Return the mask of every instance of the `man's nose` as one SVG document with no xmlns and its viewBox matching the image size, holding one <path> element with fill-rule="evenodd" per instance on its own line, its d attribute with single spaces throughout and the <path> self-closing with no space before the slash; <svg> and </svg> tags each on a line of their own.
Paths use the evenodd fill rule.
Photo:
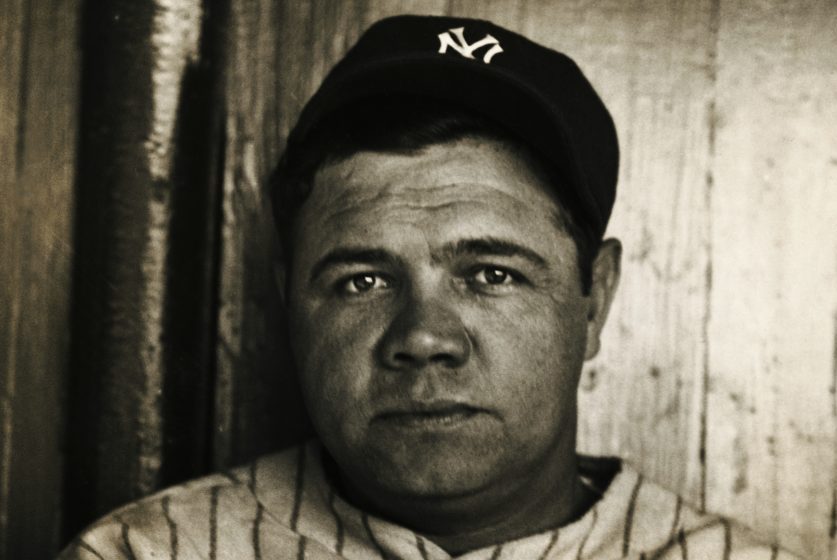
<svg viewBox="0 0 837 560">
<path fill-rule="evenodd" d="M 457 313 L 450 307 L 439 301 L 426 301 L 419 297 L 411 297 L 406 301 L 390 325 L 379 346 L 380 358 L 386 367 L 397 370 L 418 369 L 430 365 L 435 365 L 451 368 L 457 368 L 468 362 L 471 351 L 470 338 Z"/>
</svg>

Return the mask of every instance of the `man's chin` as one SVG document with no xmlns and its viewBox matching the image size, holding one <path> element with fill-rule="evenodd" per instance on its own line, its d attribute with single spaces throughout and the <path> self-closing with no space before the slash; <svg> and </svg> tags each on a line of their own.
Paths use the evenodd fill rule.
<svg viewBox="0 0 837 560">
<path fill-rule="evenodd" d="M 453 441 L 444 438 L 438 439 L 419 438 L 407 445 L 402 442 L 389 442 L 393 445 L 376 445 L 376 449 L 366 457 L 373 458 L 367 462 L 366 472 L 372 475 L 367 480 L 392 496 L 417 499 L 436 499 L 465 497 L 479 492 L 491 484 L 498 475 L 502 458 L 497 456 L 497 447 L 490 447 L 471 441 Z"/>
</svg>

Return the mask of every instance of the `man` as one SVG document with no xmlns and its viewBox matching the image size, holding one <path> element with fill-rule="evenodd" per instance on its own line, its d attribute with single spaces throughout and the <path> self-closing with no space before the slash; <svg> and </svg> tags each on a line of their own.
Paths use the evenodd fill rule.
<svg viewBox="0 0 837 560">
<path fill-rule="evenodd" d="M 283 256 L 277 267 L 289 322 L 293 355 L 308 410 L 319 439 L 231 471 L 176 487 L 120 509 L 89 529 L 65 553 L 64 558 L 415 558 L 419 559 L 710 558 L 787 558 L 777 547 L 759 545 L 730 521 L 698 512 L 617 460 L 576 456 L 576 393 L 583 361 L 594 356 L 619 278 L 620 243 L 603 237 L 615 196 L 619 149 L 611 116 L 572 60 L 485 21 L 407 16 L 384 20 L 372 27 L 326 79 L 300 116 L 271 185 Z"/>
</svg>

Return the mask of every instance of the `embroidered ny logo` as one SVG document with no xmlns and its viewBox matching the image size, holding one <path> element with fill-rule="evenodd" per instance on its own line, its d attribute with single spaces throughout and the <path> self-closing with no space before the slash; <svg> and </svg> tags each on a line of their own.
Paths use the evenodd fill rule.
<svg viewBox="0 0 837 560">
<path fill-rule="evenodd" d="M 472 44 L 468 44 L 464 37 L 464 27 L 451 29 L 438 35 L 440 42 L 440 47 L 438 53 L 443 54 L 447 52 L 448 47 L 451 47 L 464 57 L 474 59 L 473 53 L 480 48 L 489 45 L 493 45 L 483 56 L 483 62 L 487 64 L 490 63 L 492 58 L 503 51 L 498 40 L 489 34 L 479 41 Z"/>
</svg>

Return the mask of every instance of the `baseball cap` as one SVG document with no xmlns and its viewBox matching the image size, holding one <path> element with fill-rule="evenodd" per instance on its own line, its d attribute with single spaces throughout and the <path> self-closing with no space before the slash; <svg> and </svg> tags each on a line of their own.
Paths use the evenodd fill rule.
<svg viewBox="0 0 837 560">
<path fill-rule="evenodd" d="M 487 21 L 452 17 L 403 15 L 383 19 L 372 25 L 330 72 L 304 108 L 288 139 L 288 147 L 304 143 L 308 135 L 328 116 L 356 102 L 382 95 L 402 95 L 426 97 L 458 104 L 498 122 L 523 140 L 542 157 L 556 166 L 578 203 L 585 225 L 598 235 L 603 235 L 615 200 L 619 152 L 615 126 L 607 109 L 576 63 L 567 56 Z"/>
</svg>

